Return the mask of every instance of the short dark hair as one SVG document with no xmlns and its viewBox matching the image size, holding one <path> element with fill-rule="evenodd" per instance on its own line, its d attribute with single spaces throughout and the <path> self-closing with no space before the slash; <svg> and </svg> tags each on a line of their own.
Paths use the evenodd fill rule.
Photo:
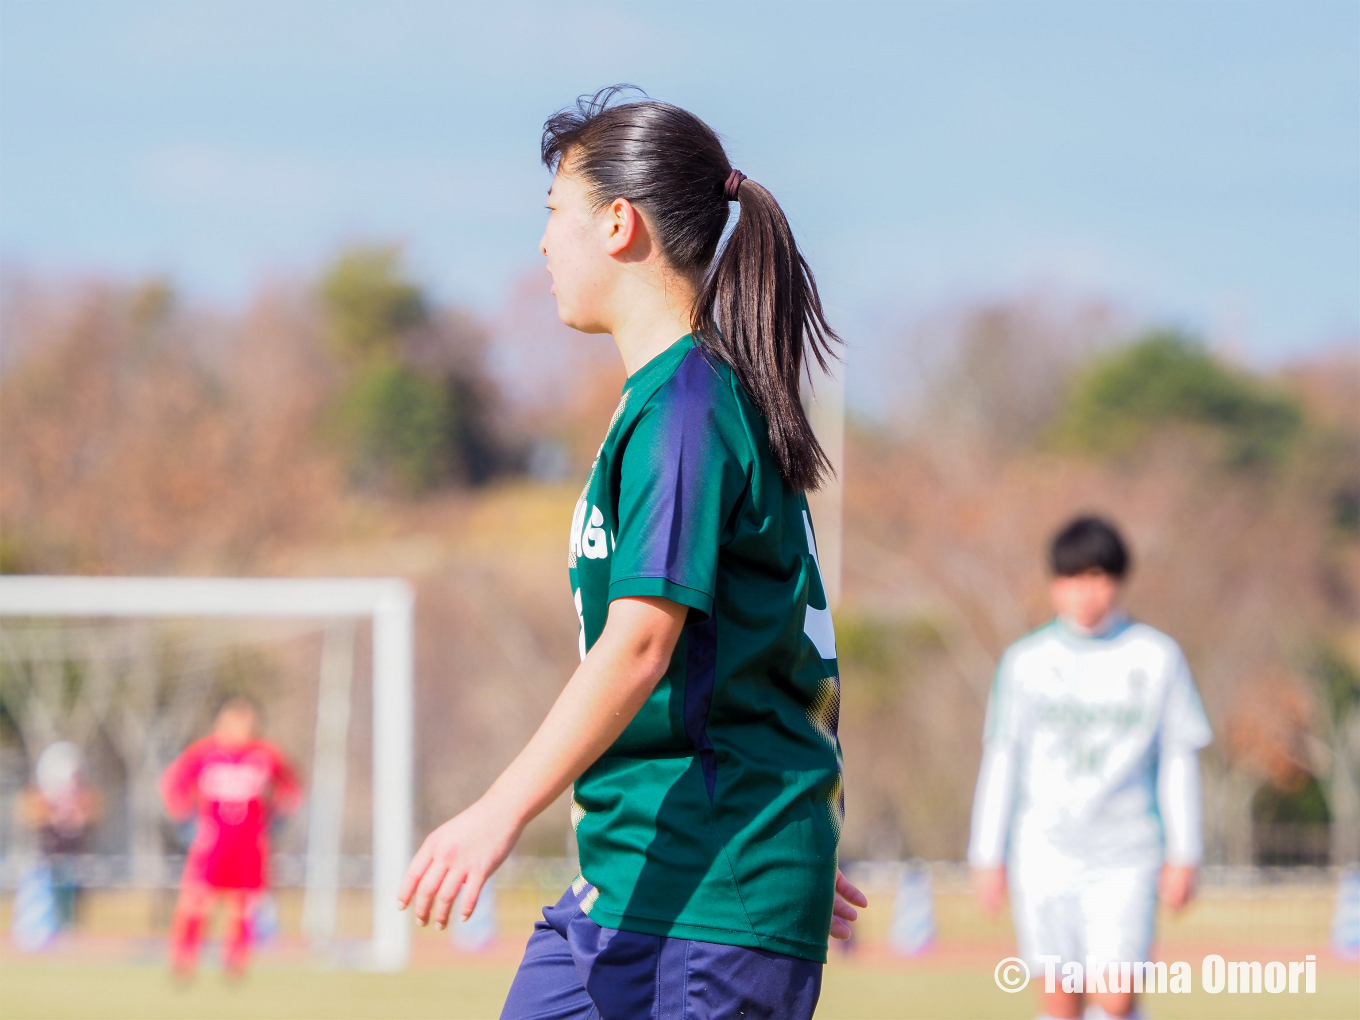
<svg viewBox="0 0 1360 1020">
<path fill-rule="evenodd" d="M 1075 518 L 1064 526 L 1053 538 L 1050 547 L 1050 567 L 1054 576 L 1069 577 L 1098 569 L 1116 579 L 1122 579 L 1130 567 L 1130 558 L 1127 547 L 1116 527 L 1098 516 L 1086 515 Z"/>
</svg>

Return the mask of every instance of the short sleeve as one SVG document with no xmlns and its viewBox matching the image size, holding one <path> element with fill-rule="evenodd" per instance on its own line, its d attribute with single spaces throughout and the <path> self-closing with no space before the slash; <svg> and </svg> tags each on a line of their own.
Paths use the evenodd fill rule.
<svg viewBox="0 0 1360 1020">
<path fill-rule="evenodd" d="M 1009 747 L 1017 743 L 1020 728 L 1018 695 L 1014 673 L 1014 651 L 1008 650 L 1002 657 L 995 673 L 987 707 L 984 728 L 984 744 L 989 747 Z"/>
<path fill-rule="evenodd" d="M 1171 671 L 1161 725 L 1161 746 L 1181 750 L 1197 750 L 1210 744 L 1214 736 L 1187 662 L 1180 650 L 1176 649 Z"/>
<path fill-rule="evenodd" d="M 161 775 L 160 790 L 168 815 L 177 819 L 189 816 L 193 810 L 198 778 L 202 763 L 201 746 L 197 742 L 185 750 Z"/>
<path fill-rule="evenodd" d="M 273 773 L 271 799 L 273 807 L 281 813 L 288 814 L 296 810 L 301 800 L 302 791 L 300 781 L 290 762 L 280 750 L 271 746 Z"/>
<path fill-rule="evenodd" d="M 744 487 L 745 472 L 737 446 L 723 429 L 724 380 L 704 358 L 691 355 L 645 407 L 627 438 L 621 461 L 618 512 L 618 532 L 611 555 L 609 597 L 658 596 L 686 606 L 705 617 L 712 613 L 720 548 L 726 524 Z"/>
</svg>

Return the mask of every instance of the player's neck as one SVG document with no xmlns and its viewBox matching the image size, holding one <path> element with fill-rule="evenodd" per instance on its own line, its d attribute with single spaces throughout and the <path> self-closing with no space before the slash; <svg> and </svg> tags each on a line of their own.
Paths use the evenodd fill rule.
<svg viewBox="0 0 1360 1020">
<path fill-rule="evenodd" d="M 1059 615 L 1059 620 L 1064 627 L 1077 636 L 1095 638 L 1104 636 L 1117 627 L 1124 617 L 1123 611 L 1117 607 L 1109 611 L 1100 621 L 1090 628 L 1085 627 L 1066 615 Z"/>
<path fill-rule="evenodd" d="M 626 373 L 631 376 L 690 331 L 690 313 L 696 293 L 691 285 L 672 274 L 666 277 L 632 279 L 626 299 L 619 303 L 626 310 L 614 321 L 611 333 L 623 359 Z"/>
</svg>

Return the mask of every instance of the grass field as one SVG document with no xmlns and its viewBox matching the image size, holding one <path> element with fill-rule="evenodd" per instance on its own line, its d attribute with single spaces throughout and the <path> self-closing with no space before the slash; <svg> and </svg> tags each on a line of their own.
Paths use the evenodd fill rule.
<svg viewBox="0 0 1360 1020">
<path fill-rule="evenodd" d="M 515 965 L 511 960 L 463 961 L 440 969 L 418 969 L 398 975 L 331 972 L 263 965 L 238 986 L 225 986 L 215 973 L 206 973 L 188 987 L 174 985 L 161 967 L 99 964 L 29 963 L 9 959 L 0 964 L 0 1015 L 10 1020 L 276 1020 L 283 1017 L 304 1020 L 434 1020 L 478 1020 L 496 1017 Z M 903 965 L 837 960 L 826 970 L 819 1020 L 1031 1018 L 1035 1003 L 1028 992 L 1008 996 L 995 987 L 989 967 L 928 959 Z M 1360 1016 L 1360 975 L 1352 968 L 1323 966 L 1316 995 L 1213 996 L 1202 992 L 1147 1000 L 1148 1016 L 1170 1020 L 1285 1020 L 1291 1018 L 1354 1020 Z"/>
<path fill-rule="evenodd" d="M 471 957 L 455 951 L 446 934 L 418 931 L 410 970 L 393 976 L 317 967 L 292 935 L 298 904 L 285 894 L 280 903 L 285 938 L 262 951 L 250 976 L 238 985 L 225 985 L 208 952 L 203 972 L 188 986 L 171 982 L 164 965 L 164 940 L 148 920 L 164 912 L 145 897 L 104 895 L 89 903 L 84 933 L 37 957 L 22 956 L 0 942 L 0 1020 L 369 1020 L 477 1020 L 496 1017 L 541 897 L 537 891 L 505 889 L 499 896 L 502 938 L 486 952 Z M 1145 998 L 1146 1015 L 1157 1020 L 1360 1020 L 1360 966 L 1335 959 L 1326 950 L 1333 889 L 1295 887 L 1227 894 L 1210 890 L 1186 915 L 1161 921 L 1160 957 L 1192 964 L 1194 993 Z M 992 971 L 998 961 L 1014 952 L 1008 920 L 981 916 L 963 891 L 944 888 L 936 892 L 937 945 L 921 956 L 903 961 L 882 945 L 888 916 L 886 892 L 871 891 L 883 908 L 865 913 L 859 951 L 834 953 L 825 973 L 819 1020 L 980 1020 L 986 1018 L 1029 1020 L 1036 1011 L 1032 988 L 1011 996 L 996 988 Z M 1307 952 L 1317 954 L 1317 992 L 1312 995 L 1211 995 L 1201 990 L 1200 961 L 1209 952 L 1240 960 L 1301 960 Z M 363 900 L 359 898 L 347 905 L 357 922 Z M 8 922 L 6 904 L 0 901 L 0 921 Z"/>
</svg>

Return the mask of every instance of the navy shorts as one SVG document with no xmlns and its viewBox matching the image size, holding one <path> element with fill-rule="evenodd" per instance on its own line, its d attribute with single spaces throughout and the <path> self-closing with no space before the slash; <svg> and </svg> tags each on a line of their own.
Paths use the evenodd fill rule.
<svg viewBox="0 0 1360 1020">
<path fill-rule="evenodd" d="M 810 1020 L 819 1000 L 823 964 L 765 950 L 601 928 L 579 906 L 592 887 L 579 882 L 554 905 L 545 909 L 530 938 L 501 1015 L 501 1020 L 721 1020 Z"/>
</svg>

